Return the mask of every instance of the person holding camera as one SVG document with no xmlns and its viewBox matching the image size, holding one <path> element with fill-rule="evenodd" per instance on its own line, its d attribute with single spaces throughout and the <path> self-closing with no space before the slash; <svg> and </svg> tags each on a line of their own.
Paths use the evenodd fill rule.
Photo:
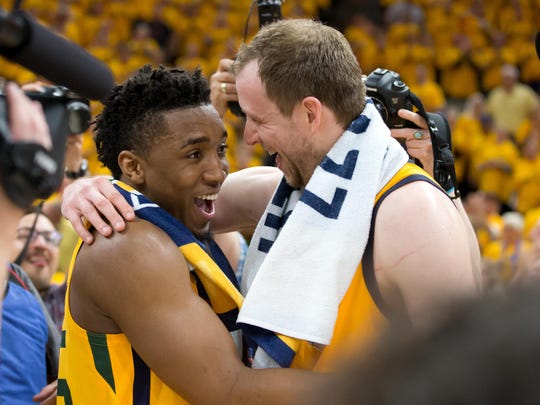
<svg viewBox="0 0 540 405">
<path fill-rule="evenodd" d="M 25 288 L 10 280 L 9 262 L 13 240 L 19 221 L 28 207 L 13 193 L 13 175 L 19 176 L 18 166 L 12 163 L 16 153 L 37 151 L 38 156 L 49 151 L 52 146 L 49 130 L 42 106 L 39 102 L 30 100 L 14 82 L 8 82 L 5 86 L 5 94 L 7 105 L 7 122 L 10 126 L 2 128 L 2 167 L 0 171 L 2 186 L 0 190 L 0 218 L 3 228 L 0 234 L 2 247 L 1 257 L 5 267 L 0 272 L 0 285 L 1 290 L 0 311 L 2 315 L 0 334 L 1 347 L 0 352 L 0 402 L 6 401 L 10 403 L 29 403 L 33 399 L 38 402 L 46 399 L 49 395 L 39 391 L 47 384 L 47 373 L 45 349 L 48 338 L 46 319 L 39 301 L 33 294 L 30 288 Z M 28 188 L 24 192 L 30 196 L 39 190 Z M 54 403 L 54 398 L 50 398 L 44 403 Z"/>
<path fill-rule="evenodd" d="M 420 167 L 409 162 L 409 156 L 392 135 L 371 100 L 366 95 L 360 67 L 345 38 L 336 30 L 313 20 L 281 20 L 263 27 L 248 45 L 242 47 L 231 67 L 239 102 L 246 117 L 244 140 L 250 145 L 261 143 L 270 154 L 275 155 L 277 167 L 260 167 L 241 170 L 226 177 L 216 201 L 216 215 L 212 221 L 214 232 L 254 229 L 241 285 L 246 297 L 238 319 L 249 342 L 254 367 L 296 367 L 320 370 L 331 369 L 350 353 L 370 344 L 384 326 L 394 318 L 405 318 L 417 327 L 422 327 L 438 317 L 451 302 L 480 294 L 478 257 L 470 243 L 468 226 L 454 200 Z M 65 190 L 63 212 L 83 239 L 91 244 L 93 238 L 84 227 L 80 217 L 85 217 L 103 234 L 122 229 L 134 213 L 103 178 L 74 183 Z M 428 136 L 424 121 L 422 129 L 404 128 L 406 143 L 422 140 Z M 224 82 L 217 87 L 224 95 L 234 91 L 233 82 Z M 96 205 L 108 221 L 108 225 L 96 210 Z"/>
<path fill-rule="evenodd" d="M 8 111 L 8 117 L 11 139 L 5 139 L 3 146 L 7 154 L 7 145 L 13 143 L 35 143 L 49 149 L 52 145 L 51 141 L 49 131 L 40 103 L 28 99 L 17 85 L 12 82 L 8 82 L 5 87 L 6 99 L 9 106 Z M 7 247 L 11 246 L 12 242 L 19 220 L 24 213 L 25 208 L 21 207 L 14 203 L 6 193 L 5 186 L 3 182 L 0 190 L 1 222 L 3 225 L 3 232 L 0 233 L 2 240 L 1 242 L 5 249 L 0 249 L 2 262 L 6 264 L 9 262 L 10 254 Z M 1 272 L 0 285 L 5 286 L 7 272 Z M 3 178 L 7 175 L 8 168 L 3 167 L 0 172 Z"/>
</svg>

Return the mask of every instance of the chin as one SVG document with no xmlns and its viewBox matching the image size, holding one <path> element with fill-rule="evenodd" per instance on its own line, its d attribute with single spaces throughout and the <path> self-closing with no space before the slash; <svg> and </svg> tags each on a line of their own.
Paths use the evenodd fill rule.
<svg viewBox="0 0 540 405">
<path fill-rule="evenodd" d="M 304 186 L 301 180 L 297 178 L 296 177 L 292 178 L 286 174 L 284 175 L 286 183 L 291 187 L 295 189 L 299 189 L 303 187 Z"/>
<path fill-rule="evenodd" d="M 203 228 L 198 229 L 198 230 L 193 232 L 196 237 L 201 240 L 210 239 L 211 235 L 210 227 L 209 224 Z"/>
</svg>

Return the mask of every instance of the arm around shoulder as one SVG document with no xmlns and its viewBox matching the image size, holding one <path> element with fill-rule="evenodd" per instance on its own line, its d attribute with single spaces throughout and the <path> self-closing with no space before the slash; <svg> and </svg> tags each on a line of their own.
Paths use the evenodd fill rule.
<svg viewBox="0 0 540 405">
<path fill-rule="evenodd" d="M 93 282 L 90 294 L 96 297 L 94 305 L 99 306 L 98 310 L 112 319 L 116 327 L 125 334 L 136 351 L 150 368 L 168 385 L 182 397 L 193 403 L 302 403 L 320 377 L 315 374 L 294 370 L 252 370 L 243 365 L 229 333 L 208 304 L 193 291 L 187 264 L 177 247 L 164 232 L 144 221 L 129 223 L 126 233 L 116 233 L 110 238 L 98 236 L 95 243 L 82 253 L 83 264 L 86 268 L 87 279 L 79 282 Z M 91 276 L 90 268 L 96 270 Z"/>
<path fill-rule="evenodd" d="M 257 224 L 272 196 L 283 175 L 281 171 L 275 167 L 269 166 L 260 166 L 244 169 L 233 173 L 228 176 L 223 184 L 216 203 L 216 216 L 212 222 L 213 229 L 218 233 L 237 230 L 240 231 L 252 231 Z"/>
</svg>

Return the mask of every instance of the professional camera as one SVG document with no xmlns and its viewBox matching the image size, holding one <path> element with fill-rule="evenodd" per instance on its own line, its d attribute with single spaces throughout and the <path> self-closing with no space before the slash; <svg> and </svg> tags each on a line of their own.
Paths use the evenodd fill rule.
<svg viewBox="0 0 540 405">
<path fill-rule="evenodd" d="M 83 133 L 89 127 L 91 114 L 88 100 L 81 97 L 62 86 L 45 86 L 44 91 L 25 91 L 26 96 L 34 100 L 39 101 L 42 106 L 51 136 L 52 148 L 49 152 L 39 144 L 21 142 L 13 143 L 11 139 L 7 111 L 8 107 L 4 92 L 0 90 L 0 172 L 2 184 L 7 195 L 15 204 L 24 208 L 29 207 L 36 198 L 47 198 L 60 186 L 64 173 L 64 159 L 66 140 L 67 136 Z"/>
<path fill-rule="evenodd" d="M 455 175 L 454 161 L 451 149 L 451 133 L 449 125 L 443 114 L 426 112 L 420 100 L 401 79 L 399 74 L 388 69 L 378 68 L 363 78 L 366 89 L 366 93 L 371 99 L 387 125 L 390 129 L 401 128 L 416 128 L 412 122 L 400 118 L 397 113 L 399 109 L 406 109 L 412 111 L 415 106 L 419 113 L 427 122 L 432 144 L 434 156 L 434 179 L 447 190 L 454 186 L 457 194 L 457 181 Z"/>
<path fill-rule="evenodd" d="M 371 97 L 378 111 L 389 128 L 402 128 L 411 126 L 411 122 L 404 120 L 397 115 L 399 109 L 413 110 L 413 106 L 408 86 L 402 81 L 399 74 L 393 71 L 387 69 L 377 68 L 364 79 L 367 95 Z"/>
</svg>

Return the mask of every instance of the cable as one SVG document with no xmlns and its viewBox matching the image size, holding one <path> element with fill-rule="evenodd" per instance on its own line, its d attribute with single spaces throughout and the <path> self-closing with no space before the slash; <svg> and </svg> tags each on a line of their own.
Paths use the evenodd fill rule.
<svg viewBox="0 0 540 405">
<path fill-rule="evenodd" d="M 37 224 L 38 219 L 42 212 L 42 209 L 44 201 L 42 200 L 37 206 L 35 211 L 36 215 L 31 227 L 30 230 L 29 234 L 21 251 L 15 260 L 14 263 L 20 266 L 25 257 L 27 253 L 28 249 L 30 243 Z"/>
</svg>

